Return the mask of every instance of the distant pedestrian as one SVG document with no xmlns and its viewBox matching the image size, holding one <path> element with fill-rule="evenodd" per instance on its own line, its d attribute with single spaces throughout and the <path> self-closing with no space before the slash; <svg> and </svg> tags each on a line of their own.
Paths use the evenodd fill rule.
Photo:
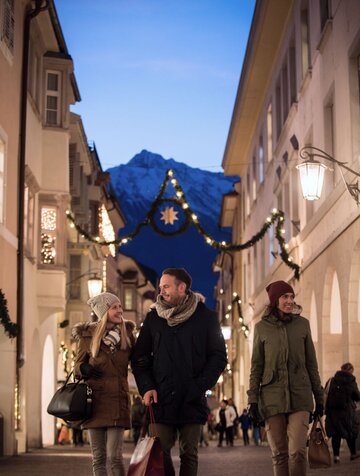
<svg viewBox="0 0 360 476">
<path fill-rule="evenodd" d="M 239 422 L 241 427 L 243 437 L 243 441 L 245 446 L 249 445 L 249 436 L 248 432 L 251 427 L 251 420 L 249 415 L 247 409 L 244 409 L 242 414 L 241 414 L 239 418 Z"/>
<path fill-rule="evenodd" d="M 309 415 L 313 410 L 313 396 L 316 403 L 315 416 L 323 416 L 323 391 L 320 380 L 315 350 L 311 335 L 309 320 L 300 315 L 302 308 L 294 303 L 295 294 L 293 288 L 284 281 L 277 281 L 268 285 L 266 289 L 270 302 L 261 319 L 255 326 L 249 388 L 248 392 L 249 410 L 253 422 L 258 423 L 265 419 L 267 438 L 271 449 L 274 475 L 279 476 L 298 475 L 305 476 L 307 471 L 307 462 L 306 447 L 309 424 Z"/>
<path fill-rule="evenodd" d="M 235 411 L 233 407 L 228 405 L 228 403 L 225 399 L 220 402 L 220 407 L 217 414 L 217 426 L 219 433 L 218 447 L 221 447 L 224 439 L 224 433 L 226 436 L 226 445 L 233 446 L 234 438 L 233 422 L 236 415 Z"/>
<path fill-rule="evenodd" d="M 252 435 L 255 446 L 260 446 L 261 442 L 261 429 L 260 424 L 256 422 L 257 423 L 252 422 Z"/>
<path fill-rule="evenodd" d="M 84 443 L 83 438 L 83 431 L 81 427 L 81 421 L 77 421 L 71 423 L 70 427 L 72 431 L 72 443 L 76 446 L 83 446 Z"/>
<path fill-rule="evenodd" d="M 137 443 L 140 436 L 141 430 L 143 423 L 145 411 L 145 407 L 140 396 L 136 396 L 133 403 L 131 407 L 131 419 L 133 439 L 134 444 Z"/>
<path fill-rule="evenodd" d="M 68 427 L 65 423 L 61 425 L 61 428 L 58 437 L 58 443 L 62 445 L 69 444 L 70 442 L 69 428 Z"/>
<path fill-rule="evenodd" d="M 209 446 L 209 440 L 208 425 L 206 422 L 201 428 L 199 443 L 199 446 L 202 447 L 204 443 L 205 447 Z"/>
<path fill-rule="evenodd" d="M 236 406 L 232 398 L 229 398 L 228 401 L 228 405 L 234 408 L 236 416 L 234 419 L 233 425 L 234 435 L 235 439 L 238 435 L 239 417 L 238 411 Z"/>
<path fill-rule="evenodd" d="M 360 401 L 360 394 L 354 374 L 354 368 L 352 364 L 348 362 L 341 366 L 341 370 L 337 371 L 333 377 L 326 383 L 326 391 L 327 395 L 325 409 L 326 418 L 325 425 L 327 436 L 332 437 L 332 443 L 334 463 L 340 463 L 340 446 L 342 438 L 346 440 L 350 453 L 350 460 L 354 460 L 360 456 L 356 449 L 356 441 L 359 430 L 359 423 L 356 412 L 356 402 Z"/>
</svg>

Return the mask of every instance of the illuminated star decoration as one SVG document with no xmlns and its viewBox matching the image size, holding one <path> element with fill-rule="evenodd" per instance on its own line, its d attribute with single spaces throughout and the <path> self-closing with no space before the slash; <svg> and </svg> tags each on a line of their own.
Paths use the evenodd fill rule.
<svg viewBox="0 0 360 476">
<path fill-rule="evenodd" d="M 165 225 L 171 224 L 169 225 L 174 225 L 174 221 L 179 220 L 178 216 L 177 218 L 178 212 L 174 210 L 174 207 L 166 207 L 164 211 L 161 211 L 162 218 L 161 216 L 160 220 L 163 220 Z"/>
</svg>

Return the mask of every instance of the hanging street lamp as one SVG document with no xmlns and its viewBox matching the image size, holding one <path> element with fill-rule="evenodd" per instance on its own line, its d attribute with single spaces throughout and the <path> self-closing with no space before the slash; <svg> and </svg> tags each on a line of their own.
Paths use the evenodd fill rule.
<svg viewBox="0 0 360 476">
<path fill-rule="evenodd" d="M 87 283 L 88 287 L 88 289 L 89 297 L 92 298 L 96 296 L 101 293 L 103 282 L 102 284 L 102 279 L 95 274 L 93 276 L 89 278 Z"/>
<path fill-rule="evenodd" d="M 343 168 L 360 178 L 360 173 L 357 172 L 348 167 L 345 162 L 340 162 L 319 148 L 311 146 L 305 146 L 300 150 L 299 155 L 303 162 L 296 166 L 299 171 L 301 185 L 303 196 L 306 200 L 315 200 L 320 199 L 324 180 L 325 169 L 326 170 L 330 168 L 315 159 L 316 158 L 321 158 L 336 164 L 339 168 L 342 178 L 347 189 L 352 197 L 356 202 L 358 206 L 360 202 L 360 190 L 357 183 L 349 183 L 346 181 L 342 171 Z"/>
<path fill-rule="evenodd" d="M 312 155 L 309 159 L 296 166 L 299 171 L 300 175 L 300 181 L 302 190 L 303 198 L 311 201 L 320 199 L 324 180 L 324 174 L 327 167 L 315 159 L 314 159 Z"/>
</svg>

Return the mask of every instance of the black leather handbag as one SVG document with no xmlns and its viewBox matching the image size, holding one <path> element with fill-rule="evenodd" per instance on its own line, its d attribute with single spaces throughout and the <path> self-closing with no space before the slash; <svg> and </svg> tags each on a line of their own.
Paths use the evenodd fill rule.
<svg viewBox="0 0 360 476">
<path fill-rule="evenodd" d="M 48 413 L 63 420 L 68 421 L 86 420 L 90 418 L 92 414 L 92 390 L 87 384 L 80 379 L 73 383 L 69 383 L 69 380 L 73 372 L 71 372 L 68 377 L 64 385 L 56 391 L 47 408 Z"/>
</svg>

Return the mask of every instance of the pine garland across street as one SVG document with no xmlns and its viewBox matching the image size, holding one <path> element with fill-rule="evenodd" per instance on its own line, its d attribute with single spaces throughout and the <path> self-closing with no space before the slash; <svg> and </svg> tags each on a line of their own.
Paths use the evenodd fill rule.
<svg viewBox="0 0 360 476">
<path fill-rule="evenodd" d="M 0 291 L 0 321 L 3 326 L 5 330 L 5 333 L 11 338 L 16 338 L 19 332 L 19 327 L 17 323 L 15 323 L 10 320 L 9 314 L 7 306 L 7 301 L 3 292 L 1 288 Z"/>
<path fill-rule="evenodd" d="M 279 255 L 283 262 L 294 271 L 294 275 L 295 279 L 299 279 L 300 273 L 300 266 L 294 262 L 288 251 L 288 246 L 285 241 L 284 236 L 285 231 L 284 226 L 284 211 L 273 209 L 271 215 L 266 220 L 263 226 L 254 236 L 244 243 L 234 243 L 222 241 L 218 241 L 211 237 L 202 226 L 197 215 L 192 210 L 182 188 L 177 180 L 174 176 L 174 172 L 170 169 L 167 172 L 158 194 L 152 203 L 146 216 L 142 222 L 138 223 L 133 232 L 126 236 L 109 241 L 102 239 L 98 236 L 93 236 L 85 230 L 76 222 L 74 217 L 68 209 L 66 212 L 67 218 L 76 229 L 80 235 L 90 242 L 103 246 L 113 245 L 120 246 L 124 245 L 136 237 L 143 227 L 150 226 L 159 234 L 163 236 L 171 236 L 178 235 L 186 231 L 189 224 L 192 224 L 203 237 L 208 245 L 221 251 L 235 252 L 247 249 L 253 246 L 259 241 L 264 238 L 267 231 L 271 226 L 275 226 L 275 236 L 279 244 L 280 250 Z M 160 229 L 155 220 L 155 214 L 159 207 L 167 202 L 171 204 L 176 205 L 182 210 L 185 216 L 184 222 L 176 231 L 166 232 Z M 176 198 L 166 198 L 164 195 L 169 182 L 171 183 L 175 191 Z M 172 207 L 172 217 L 180 212 L 174 212 L 174 207 Z"/>
</svg>

